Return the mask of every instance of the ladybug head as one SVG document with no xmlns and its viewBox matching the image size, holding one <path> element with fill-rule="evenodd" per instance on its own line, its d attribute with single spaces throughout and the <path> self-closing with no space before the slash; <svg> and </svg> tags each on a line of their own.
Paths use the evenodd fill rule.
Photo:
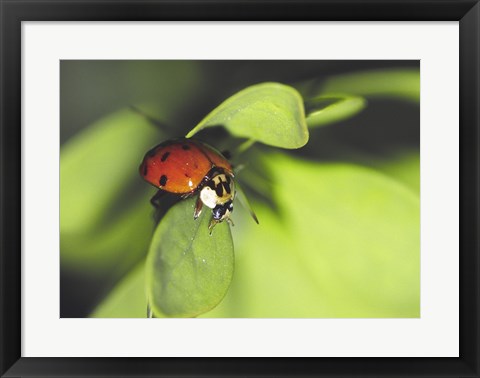
<svg viewBox="0 0 480 378">
<path fill-rule="evenodd" d="M 230 215 L 233 210 L 233 201 L 229 201 L 225 203 L 217 205 L 212 209 L 212 218 L 208 227 L 211 235 L 214 227 L 219 223 L 224 222 L 222 221 L 226 220 L 233 225 L 233 223 L 230 218 Z"/>
<path fill-rule="evenodd" d="M 233 203 L 234 202 L 230 201 L 224 204 L 220 204 L 215 206 L 212 210 L 213 219 L 219 222 L 221 222 L 226 219 L 230 216 L 231 212 L 233 212 Z"/>
</svg>

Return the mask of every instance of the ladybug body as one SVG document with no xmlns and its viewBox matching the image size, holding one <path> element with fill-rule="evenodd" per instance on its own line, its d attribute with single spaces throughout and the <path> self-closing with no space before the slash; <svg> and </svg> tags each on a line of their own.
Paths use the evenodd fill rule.
<svg viewBox="0 0 480 378">
<path fill-rule="evenodd" d="M 226 220 L 231 222 L 229 217 L 233 209 L 233 202 L 235 195 L 234 173 L 231 165 L 223 155 L 212 147 L 197 140 L 183 138 L 165 141 L 147 152 L 139 168 L 140 175 L 148 182 L 163 192 L 172 193 L 186 198 L 198 193 L 194 214 L 195 220 L 200 215 L 203 205 L 212 209 L 212 219 L 209 227 L 210 231 L 216 224 Z"/>
</svg>

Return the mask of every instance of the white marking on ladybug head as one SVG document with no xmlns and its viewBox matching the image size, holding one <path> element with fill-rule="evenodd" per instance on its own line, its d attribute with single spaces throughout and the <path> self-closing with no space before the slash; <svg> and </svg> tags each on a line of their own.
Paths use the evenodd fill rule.
<svg viewBox="0 0 480 378">
<path fill-rule="evenodd" d="M 231 177 L 227 177 L 224 173 L 215 176 L 208 182 L 207 182 L 200 192 L 200 198 L 203 203 L 208 207 L 212 209 L 218 205 L 222 205 L 234 199 L 235 193 L 234 181 Z"/>
<path fill-rule="evenodd" d="M 212 209 L 218 204 L 218 202 L 219 198 L 214 190 L 207 186 L 205 186 L 200 192 L 200 198 L 203 203 L 203 204 Z"/>
</svg>

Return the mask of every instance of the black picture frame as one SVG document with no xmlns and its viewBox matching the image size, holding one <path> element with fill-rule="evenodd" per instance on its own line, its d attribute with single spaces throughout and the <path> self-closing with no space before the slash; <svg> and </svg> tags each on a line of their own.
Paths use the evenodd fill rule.
<svg viewBox="0 0 480 378">
<path fill-rule="evenodd" d="M 0 0 L 1 23 L 0 64 L 1 69 L 0 186 L 0 227 L 1 300 L 0 371 L 1 377 L 108 376 L 138 377 L 195 376 L 279 376 L 419 376 L 480 377 L 479 340 L 479 240 L 478 236 L 479 192 L 479 129 L 480 5 L 477 0 L 395 0 L 391 1 L 319 0 L 229 0 L 144 0 L 104 1 L 72 0 Z M 147 21 L 189 20 L 228 21 L 250 20 L 331 21 L 459 21 L 460 29 L 460 303 L 460 358 L 29 358 L 21 357 L 21 192 L 21 21 Z"/>
</svg>

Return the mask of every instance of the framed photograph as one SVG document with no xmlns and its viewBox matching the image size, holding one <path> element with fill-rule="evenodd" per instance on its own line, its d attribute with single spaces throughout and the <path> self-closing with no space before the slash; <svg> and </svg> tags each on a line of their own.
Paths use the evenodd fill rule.
<svg viewBox="0 0 480 378">
<path fill-rule="evenodd" d="M 307 376 L 480 376 L 478 353 L 478 135 L 480 6 L 477 1 L 383 2 L 218 2 L 15 2 L 1 0 L 1 122 L 1 376 Z"/>
</svg>

